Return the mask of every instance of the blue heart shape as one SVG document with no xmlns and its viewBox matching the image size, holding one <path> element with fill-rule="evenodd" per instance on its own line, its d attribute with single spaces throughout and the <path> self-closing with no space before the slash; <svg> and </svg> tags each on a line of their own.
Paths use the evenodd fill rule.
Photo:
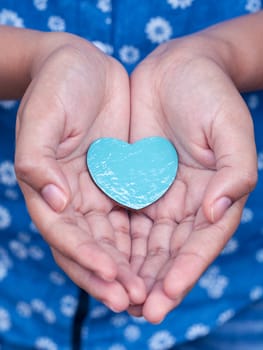
<svg viewBox="0 0 263 350">
<path fill-rule="evenodd" d="M 102 138 L 98 139 L 91 144 L 87 153 L 87 165 L 91 176 L 95 183 L 105 194 L 118 203 L 125 207 L 138 210 L 147 206 L 158 200 L 169 188 L 175 179 L 178 167 L 178 158 L 177 153 L 172 143 L 163 137 L 149 137 L 140 140 L 132 144 L 113 138 Z"/>
</svg>

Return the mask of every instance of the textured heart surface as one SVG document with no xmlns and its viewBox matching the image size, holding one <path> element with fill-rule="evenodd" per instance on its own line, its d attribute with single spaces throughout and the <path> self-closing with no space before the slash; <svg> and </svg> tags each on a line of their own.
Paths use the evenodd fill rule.
<svg viewBox="0 0 263 350">
<path fill-rule="evenodd" d="M 102 138 L 98 139 L 91 144 L 87 153 L 87 163 L 88 169 L 93 180 L 96 184 L 105 194 L 118 203 L 125 207 L 138 210 L 147 206 L 158 200 L 169 188 L 175 179 L 178 167 L 178 155 L 173 145 L 170 141 L 162 137 L 156 136 L 142 139 L 132 144 L 113 138 Z"/>
</svg>

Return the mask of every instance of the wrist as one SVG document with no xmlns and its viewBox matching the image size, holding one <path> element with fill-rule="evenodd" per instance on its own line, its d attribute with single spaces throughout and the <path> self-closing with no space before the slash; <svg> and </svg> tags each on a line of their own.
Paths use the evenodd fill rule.
<svg viewBox="0 0 263 350">
<path fill-rule="evenodd" d="M 260 12 L 250 15 L 241 16 L 241 17 L 220 23 L 207 29 L 199 33 L 210 40 L 214 41 L 216 45 L 211 45 L 212 49 L 219 60 L 223 65 L 224 69 L 231 78 L 240 92 L 259 89 L 263 89 L 263 68 L 262 63 L 263 47 L 263 43 L 261 39 L 263 32 L 263 11 Z"/>
<path fill-rule="evenodd" d="M 167 45 L 171 44 L 174 49 L 173 55 L 173 59 L 180 64 L 182 61 L 187 62 L 198 59 L 208 59 L 218 65 L 233 82 L 237 89 L 242 92 L 252 90 L 263 89 L 263 67 L 262 63 L 263 49 L 263 42 L 261 39 L 263 32 L 263 11 L 253 15 L 248 15 L 220 23 L 204 30 L 172 41 L 168 43 L 163 44 L 157 52 L 159 54 L 165 53 Z"/>
</svg>

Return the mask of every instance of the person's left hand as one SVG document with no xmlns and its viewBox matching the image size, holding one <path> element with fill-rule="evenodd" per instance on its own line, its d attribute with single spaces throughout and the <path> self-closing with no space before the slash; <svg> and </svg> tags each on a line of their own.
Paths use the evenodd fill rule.
<svg viewBox="0 0 263 350">
<path fill-rule="evenodd" d="M 247 108 L 238 91 L 226 72 L 214 59 L 205 54 L 208 47 L 205 40 L 197 38 L 176 40 L 161 46 L 141 63 L 131 76 L 131 98 L 132 104 L 130 142 L 149 136 L 164 136 L 172 141 L 179 153 L 179 166 L 176 180 L 169 190 L 159 201 L 140 211 L 131 214 L 132 253 L 131 260 L 132 268 L 145 280 L 148 296 L 143 305 L 132 305 L 129 309 L 130 313 L 137 316 L 142 315 L 151 322 L 158 323 L 175 307 L 179 304 L 211 262 L 216 258 L 239 224 L 244 204 L 248 195 L 255 185 L 257 176 L 256 157 L 252 121 Z"/>
</svg>

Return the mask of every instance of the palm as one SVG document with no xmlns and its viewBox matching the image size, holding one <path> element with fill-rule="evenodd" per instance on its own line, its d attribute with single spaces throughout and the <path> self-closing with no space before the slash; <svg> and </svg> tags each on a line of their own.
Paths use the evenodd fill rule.
<svg viewBox="0 0 263 350">
<path fill-rule="evenodd" d="M 175 182 L 165 195 L 157 202 L 139 212 L 132 214 L 131 221 L 132 249 L 131 263 L 135 271 L 145 280 L 148 296 L 144 305 L 131 307 L 130 312 L 137 315 L 142 314 L 152 322 L 158 322 L 181 301 L 207 267 L 220 252 L 237 227 L 249 187 L 242 188 L 241 195 L 230 197 L 233 203 L 223 216 L 213 212 L 211 208 L 214 200 L 221 197 L 223 192 L 230 191 L 225 184 L 234 183 L 233 187 L 237 190 L 239 178 L 235 181 L 234 162 L 232 169 L 231 162 L 241 150 L 235 139 L 231 139 L 231 135 L 245 136 L 250 125 L 248 112 L 238 93 L 228 79 L 216 64 L 210 62 L 206 59 L 186 62 L 177 62 L 167 65 L 162 71 L 157 69 L 162 66 L 158 61 L 163 59 L 162 54 L 146 59 L 132 77 L 132 98 L 131 141 L 147 136 L 158 135 L 169 138 L 174 144 L 179 154 L 179 169 Z M 244 149 L 254 155 L 252 133 Z M 141 118 L 143 118 L 143 129 L 141 125 Z M 238 131 L 233 130 L 238 125 Z M 168 54 L 166 49 L 164 56 Z"/>
<path fill-rule="evenodd" d="M 64 233 L 64 242 L 59 240 L 55 243 L 52 241 L 54 255 L 62 268 L 65 269 L 72 279 L 79 285 L 86 289 L 83 276 L 87 276 L 92 281 L 93 287 L 98 289 L 102 296 L 107 288 L 106 283 L 97 277 L 96 274 L 105 279 L 114 281 L 115 277 L 118 282 L 112 282 L 111 285 L 115 285 L 116 293 L 121 293 L 120 300 L 124 297 L 124 289 L 120 286 L 122 285 L 131 293 L 130 298 L 133 299 L 132 290 L 135 276 L 130 273 L 130 269 L 128 264 L 130 253 L 129 219 L 126 211 L 117 207 L 114 203 L 99 191 L 90 178 L 86 165 L 86 152 L 69 160 L 65 157 L 59 161 L 62 170 L 70 186 L 71 192 L 71 199 L 69 204 L 64 211 L 57 215 L 55 214 L 53 225 L 54 231 L 49 228 L 48 235 L 44 238 L 52 237 L 51 240 L 54 240 L 55 232 L 59 230 Z M 76 279 L 76 269 L 74 268 L 71 273 L 68 260 L 65 260 L 59 251 L 65 252 L 68 248 L 64 246 L 65 242 L 69 243 L 69 240 L 74 244 L 70 246 L 70 258 L 80 265 L 77 268 L 79 272 Z"/>
</svg>

